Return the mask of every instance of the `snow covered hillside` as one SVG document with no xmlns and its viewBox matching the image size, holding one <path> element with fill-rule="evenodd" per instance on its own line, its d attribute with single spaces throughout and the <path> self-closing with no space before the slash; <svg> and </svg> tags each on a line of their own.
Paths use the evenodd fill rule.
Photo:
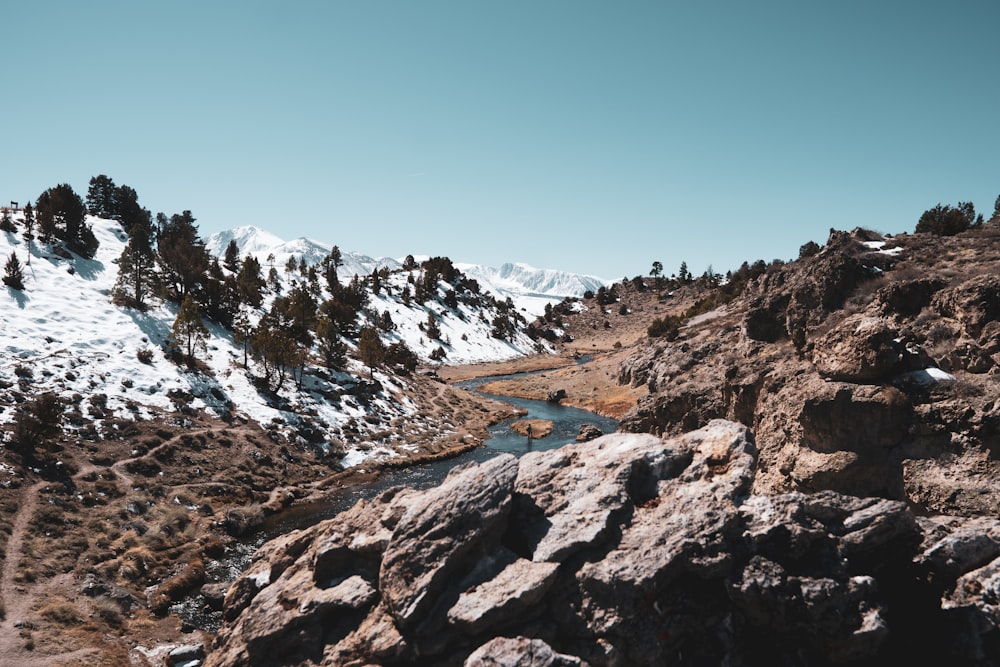
<svg viewBox="0 0 1000 667">
<path fill-rule="evenodd" d="M 500 301 L 510 298 L 517 308 L 531 318 L 542 314 L 546 304 L 555 304 L 567 297 L 582 297 L 587 290 L 596 291 L 610 282 L 598 277 L 548 269 L 540 269 L 521 263 L 504 263 L 499 269 L 480 265 L 456 262 L 455 266 Z M 214 234 L 208 239 L 207 246 L 212 255 L 222 257 L 230 241 L 235 241 L 241 255 L 253 254 L 267 270 L 269 263 L 266 258 L 273 256 L 273 265 L 282 268 L 289 258 L 304 259 L 307 265 L 317 264 L 328 254 L 332 245 L 303 238 L 292 241 L 285 241 L 271 233 L 252 226 L 247 226 Z M 387 267 L 391 269 L 401 268 L 402 261 L 383 257 L 376 259 L 341 249 L 343 265 L 338 272 L 344 278 L 349 279 L 354 275 L 367 276 L 376 268 Z"/>
<path fill-rule="evenodd" d="M 457 267 L 467 275 L 477 280 L 485 288 L 501 299 L 510 297 L 518 307 L 535 316 L 542 315 L 546 304 L 555 304 L 568 297 L 582 297 L 587 290 L 595 292 L 602 286 L 606 286 L 609 282 L 595 276 L 583 275 L 548 269 L 540 269 L 521 263 L 504 263 L 499 269 L 469 264 L 457 264 Z"/>
<path fill-rule="evenodd" d="M 375 368 L 374 377 L 382 388 L 373 396 L 363 396 L 370 370 L 353 358 L 338 373 L 307 363 L 301 389 L 288 382 L 277 394 L 262 392 L 242 365 L 244 354 L 227 329 L 206 321 L 209 331 L 206 349 L 195 355 L 205 366 L 199 372 L 170 361 L 164 353 L 178 309 L 176 304 L 154 299 L 146 312 L 112 305 L 111 295 L 117 276 L 117 262 L 128 239 L 118 222 L 87 216 L 100 245 L 93 259 L 58 255 L 53 246 L 32 242 L 30 251 L 21 234 L 22 217 L 14 215 L 17 233 L 0 232 L 0 257 L 6 262 L 13 252 L 24 268 L 24 291 L 2 286 L 0 298 L 0 425 L 12 421 L 19 402 L 45 392 L 56 392 L 94 420 L 89 422 L 96 431 L 114 428 L 112 417 L 131 419 L 149 418 L 159 411 L 208 410 L 224 416 L 234 413 L 264 424 L 281 423 L 293 431 L 307 419 L 325 442 L 343 443 L 344 465 L 356 464 L 369 457 L 391 454 L 396 433 L 373 436 L 393 420 L 410 417 L 417 409 L 407 392 L 407 379 L 386 370 Z M 446 364 L 513 358 L 540 349 L 499 305 L 481 299 L 443 281 L 434 284 L 423 304 L 403 298 L 419 270 L 387 272 L 377 293 L 369 293 L 367 307 L 357 316 L 360 327 L 376 317 L 391 325 L 380 332 L 384 344 L 403 341 L 424 361 L 438 356 Z M 280 288 L 269 292 L 261 309 L 249 315 L 255 324 L 276 297 L 306 281 L 299 273 L 282 270 Z M 282 251 L 299 258 L 304 249 L 325 252 L 319 244 L 291 242 Z M 259 231 L 243 238 L 256 238 L 249 252 L 276 252 Z M 504 339 L 493 336 L 498 323 L 511 326 Z M 439 331 L 434 338 L 427 331 L 431 318 Z M 353 356 L 356 344 L 345 338 L 348 352 Z"/>
<path fill-rule="evenodd" d="M 333 245 L 301 237 L 291 241 L 285 241 L 271 233 L 252 226 L 245 226 L 211 235 L 206 242 L 206 246 L 210 253 L 221 258 L 230 242 L 234 241 L 239 249 L 241 258 L 251 253 L 260 262 L 265 272 L 273 265 L 280 271 L 292 256 L 297 261 L 304 259 L 307 265 L 318 265 L 330 252 Z M 392 270 L 401 268 L 401 262 L 390 258 L 375 258 L 341 249 L 342 266 L 337 271 L 343 280 L 349 280 L 353 275 L 365 276 L 370 275 L 373 270 L 386 267 Z M 273 256 L 273 260 L 267 259 Z"/>
</svg>

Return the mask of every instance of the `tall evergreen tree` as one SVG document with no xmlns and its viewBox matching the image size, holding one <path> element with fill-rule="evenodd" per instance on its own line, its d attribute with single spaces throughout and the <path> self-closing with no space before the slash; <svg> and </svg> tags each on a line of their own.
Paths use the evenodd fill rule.
<svg viewBox="0 0 1000 667">
<path fill-rule="evenodd" d="M 24 290 L 24 277 L 20 262 L 17 257 L 16 253 L 12 252 L 8 260 L 5 265 L 5 272 L 2 280 L 4 284 L 15 290 Z"/>
<path fill-rule="evenodd" d="M 248 369 L 248 355 L 253 329 L 248 314 L 244 308 L 239 308 L 234 316 L 232 330 L 234 344 L 242 346 L 244 355 L 243 364 L 244 369 Z"/>
<path fill-rule="evenodd" d="M 342 264 L 342 254 L 338 246 L 334 245 L 331 249 L 330 253 L 323 259 L 321 263 L 329 291 L 333 293 L 339 285 L 338 269 Z"/>
<path fill-rule="evenodd" d="M 103 174 L 90 178 L 86 202 L 88 212 L 92 215 L 108 219 L 116 218 L 118 210 L 118 189 L 111 178 Z"/>
<path fill-rule="evenodd" d="M 157 247 L 160 264 L 163 270 L 164 277 L 172 293 L 170 297 L 180 301 L 189 294 L 196 294 L 204 284 L 209 266 L 209 255 L 194 223 L 195 219 L 190 211 L 186 210 L 179 214 L 174 214 L 168 220 L 163 216 L 157 216 L 160 223 Z"/>
<path fill-rule="evenodd" d="M 342 369 L 346 361 L 347 348 L 341 337 L 341 334 L 337 326 L 329 316 L 322 314 L 317 319 L 315 332 L 316 340 L 320 353 L 323 357 L 325 366 L 332 371 Z"/>
<path fill-rule="evenodd" d="M 26 265 L 30 266 L 30 262 L 32 251 L 32 242 L 35 237 L 35 221 L 34 210 L 30 203 L 27 203 L 23 209 L 24 217 L 24 229 L 22 237 L 27 245 L 28 257 L 26 261 Z"/>
<path fill-rule="evenodd" d="M 224 252 L 223 263 L 228 270 L 234 273 L 240 272 L 240 264 L 239 249 L 235 239 L 230 239 L 230 240 Z"/>
<path fill-rule="evenodd" d="M 248 254 L 243 261 L 236 278 L 238 301 L 256 308 L 261 306 L 263 299 L 263 290 L 266 284 L 261 272 L 261 267 L 256 257 Z"/>
<path fill-rule="evenodd" d="M 186 352 L 186 358 L 189 362 L 194 359 L 194 352 L 196 348 L 205 348 L 209 333 L 202 320 L 198 309 L 198 305 L 189 293 L 182 300 L 172 328 L 172 339 L 171 344 Z"/>
<path fill-rule="evenodd" d="M 86 258 L 92 258 L 99 244 L 90 227 L 85 221 L 87 209 L 83 201 L 68 184 L 60 184 L 43 192 L 36 201 L 35 212 L 38 218 L 40 237 L 43 241 L 49 242 L 54 238 L 65 242 L 70 250 Z"/>
<path fill-rule="evenodd" d="M 385 348 L 380 338 L 376 329 L 372 327 L 363 327 L 360 332 L 358 342 L 358 353 L 360 360 L 370 369 L 370 380 L 374 380 L 373 372 L 375 367 L 383 363 L 385 356 Z"/>
<path fill-rule="evenodd" d="M 127 185 L 123 185 L 117 188 L 116 203 L 117 208 L 113 216 L 121 223 L 126 232 L 130 232 L 133 227 L 140 224 L 146 227 L 148 236 L 152 239 L 154 235 L 150 211 L 139 205 L 136 191 Z"/>
<path fill-rule="evenodd" d="M 157 280 L 155 271 L 156 261 L 156 254 L 150 242 L 147 228 L 143 225 L 137 224 L 132 227 L 128 242 L 118 260 L 118 277 L 113 293 L 115 301 L 144 310 L 146 298 L 153 293 Z"/>
</svg>

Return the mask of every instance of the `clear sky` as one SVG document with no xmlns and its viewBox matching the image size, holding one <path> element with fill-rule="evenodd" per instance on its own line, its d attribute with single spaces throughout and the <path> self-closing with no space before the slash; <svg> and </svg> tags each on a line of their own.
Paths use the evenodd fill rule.
<svg viewBox="0 0 1000 667">
<path fill-rule="evenodd" d="M 612 278 L 647 274 L 655 259 L 671 274 L 684 259 L 693 273 L 734 269 L 744 260 L 793 259 L 805 241 L 825 242 L 829 230 L 863 226 L 889 233 L 912 231 L 921 212 L 940 202 L 971 201 L 989 216 L 1000 190 L 1000 7 L 997 1 L 837 1 L 504 0 L 206 1 L 34 1 L 5 3 L 0 10 L 0 132 L 0 201 L 35 199 L 45 188 L 67 181 L 84 197 L 90 177 L 102 173 L 137 190 L 140 203 L 155 213 L 192 210 L 202 234 L 253 224 L 287 239 L 305 236 L 374 256 L 433 255 L 494 266 L 508 260 Z"/>
</svg>

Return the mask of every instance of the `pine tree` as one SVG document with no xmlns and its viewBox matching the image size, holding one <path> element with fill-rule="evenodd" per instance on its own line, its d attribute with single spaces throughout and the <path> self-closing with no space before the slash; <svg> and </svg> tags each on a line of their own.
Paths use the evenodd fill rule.
<svg viewBox="0 0 1000 667">
<path fill-rule="evenodd" d="M 333 293 L 339 285 L 338 269 L 342 264 L 342 254 L 338 246 L 334 245 L 329 254 L 322 262 L 324 274 L 329 291 Z"/>
<path fill-rule="evenodd" d="M 30 262 L 32 250 L 31 244 L 34 239 L 35 221 L 34 210 L 29 202 L 23 209 L 24 217 L 24 230 L 22 237 L 27 245 L 28 253 L 28 257 L 25 264 L 30 267 Z"/>
<path fill-rule="evenodd" d="M 196 348 L 206 349 L 206 343 L 209 333 L 202 320 L 198 310 L 198 305 L 189 293 L 182 301 L 172 328 L 172 345 L 182 347 L 186 352 L 186 358 L 189 362 L 194 359 L 194 352 Z"/>
<path fill-rule="evenodd" d="M 240 303 L 244 303 L 258 309 L 263 301 L 262 293 L 266 284 L 261 274 L 261 268 L 257 259 L 253 256 L 248 254 L 241 264 L 236 280 L 238 299 Z"/>
<path fill-rule="evenodd" d="M 7 208 L 3 208 L 0 214 L 0 231 L 11 233 L 16 233 L 17 230 L 11 217 L 10 212 Z"/>
<path fill-rule="evenodd" d="M 87 210 L 92 215 L 108 219 L 114 219 L 119 209 L 118 204 L 118 189 L 111 178 L 105 175 L 100 175 L 91 178 L 86 199 Z"/>
<path fill-rule="evenodd" d="M 325 365 L 329 370 L 337 370 L 342 369 L 346 361 L 347 348 L 341 338 L 341 334 L 337 326 L 330 317 L 321 314 L 317 321 L 315 330 L 316 340 Z"/>
<path fill-rule="evenodd" d="M 253 328 L 250 322 L 249 317 L 245 309 L 239 308 L 233 320 L 233 326 L 232 328 L 234 345 L 242 345 L 244 357 L 243 364 L 244 369 L 248 369 L 248 354 Z"/>
<path fill-rule="evenodd" d="M 239 249 L 236 243 L 235 239 L 231 239 L 228 244 L 224 252 L 223 263 L 228 270 L 234 273 L 238 273 L 240 270 L 240 266 Z"/>
<path fill-rule="evenodd" d="M 4 284 L 13 289 L 18 290 L 24 290 L 24 277 L 22 268 L 15 252 L 12 252 L 5 266 L 5 274 L 2 280 Z"/>
<path fill-rule="evenodd" d="M 36 202 L 36 214 L 38 218 L 40 237 L 44 242 L 51 242 L 54 238 L 63 241 L 70 250 L 86 258 L 93 258 L 99 244 L 90 227 L 85 221 L 87 209 L 83 201 L 68 184 L 60 184 L 43 192 Z"/>
<path fill-rule="evenodd" d="M 358 354 L 360 359 L 370 370 L 370 379 L 374 381 L 373 371 L 375 367 L 381 364 L 385 358 L 385 348 L 376 330 L 372 327 L 363 327 L 360 332 L 358 342 Z"/>
<path fill-rule="evenodd" d="M 174 214 L 168 219 L 164 216 L 158 215 L 159 226 L 157 248 L 160 265 L 163 271 L 165 281 L 172 292 L 171 297 L 179 301 L 189 294 L 196 294 L 204 284 L 209 266 L 209 255 L 194 223 L 195 219 L 188 209 L 179 214 Z"/>
<path fill-rule="evenodd" d="M 425 328 L 425 332 L 430 339 L 435 340 L 439 340 L 441 335 L 440 329 L 437 323 L 437 320 L 433 312 L 428 312 Z"/>
<path fill-rule="evenodd" d="M 123 250 L 118 262 L 118 278 L 113 292 L 116 302 L 135 307 L 144 310 L 146 297 L 153 293 L 156 282 L 155 268 L 156 264 L 156 255 L 151 245 L 147 228 L 141 224 L 137 224 L 132 227 L 128 244 Z"/>
</svg>

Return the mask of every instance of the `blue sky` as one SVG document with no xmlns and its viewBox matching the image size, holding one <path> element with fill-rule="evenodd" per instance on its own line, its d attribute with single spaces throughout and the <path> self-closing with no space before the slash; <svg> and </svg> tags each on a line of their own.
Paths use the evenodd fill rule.
<svg viewBox="0 0 1000 667">
<path fill-rule="evenodd" d="M 734 269 L 744 260 L 793 259 L 805 241 L 824 242 L 829 230 L 863 226 L 889 233 L 912 231 L 921 212 L 935 204 L 971 201 L 988 216 L 1000 191 L 1000 98 L 998 46 L 1000 2 L 921 2 L 713 2 L 546 0 L 239 2 L 38 1 L 8 3 L 0 10 L 3 155 L 0 165 L 0 201 L 33 199 L 47 187 L 67 181 L 83 196 L 91 176 L 104 174 L 137 190 L 140 203 L 154 212 L 192 211 L 203 234 L 254 224 L 287 239 L 306 236 L 375 256 L 446 255 L 457 261 L 494 265 L 513 260 L 613 279 L 647 273 L 655 259 L 671 274 L 683 259 L 693 272 Z"/>
</svg>

